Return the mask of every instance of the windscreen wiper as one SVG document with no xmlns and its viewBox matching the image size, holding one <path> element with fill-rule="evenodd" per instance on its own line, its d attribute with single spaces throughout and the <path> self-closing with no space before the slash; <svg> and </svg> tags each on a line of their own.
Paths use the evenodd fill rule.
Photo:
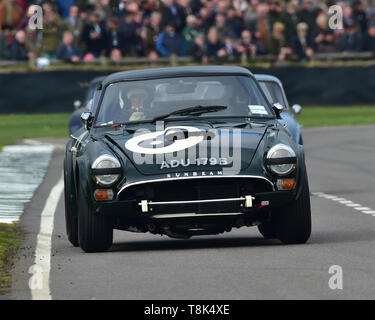
<svg viewBox="0 0 375 320">
<path fill-rule="evenodd" d="M 157 116 L 150 120 L 151 123 L 162 120 L 174 115 L 182 116 L 189 115 L 200 115 L 204 113 L 216 112 L 219 111 L 224 110 L 228 108 L 227 106 L 214 105 L 208 106 L 204 106 L 198 105 L 196 106 L 190 107 L 174 111 L 163 115 Z"/>
</svg>

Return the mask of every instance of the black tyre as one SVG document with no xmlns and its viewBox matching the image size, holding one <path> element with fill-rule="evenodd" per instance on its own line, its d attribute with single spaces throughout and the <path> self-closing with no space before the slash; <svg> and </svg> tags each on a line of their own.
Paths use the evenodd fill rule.
<svg viewBox="0 0 375 320">
<path fill-rule="evenodd" d="M 296 244 L 305 243 L 309 239 L 311 232 L 311 215 L 310 198 L 308 182 L 307 175 L 306 175 L 302 192 L 297 200 L 296 200 L 289 205 L 282 209 L 279 215 L 277 214 L 275 215 L 276 221 L 275 228 L 276 226 L 278 238 L 285 244 Z"/>
<path fill-rule="evenodd" d="M 78 220 L 77 215 L 73 211 L 76 206 L 76 199 L 72 190 L 73 186 L 71 180 L 67 177 L 66 164 L 66 160 L 64 160 L 64 186 L 65 208 L 65 220 L 67 236 L 72 245 L 76 247 L 79 245 L 78 240 Z"/>
<path fill-rule="evenodd" d="M 299 144 L 302 145 L 303 145 L 303 139 L 301 134 L 300 133 L 299 140 Z"/>
<path fill-rule="evenodd" d="M 273 239 L 277 238 L 277 235 L 275 226 L 273 222 L 274 221 L 266 221 L 259 225 L 258 224 L 258 229 L 259 231 L 265 239 Z"/>
<path fill-rule="evenodd" d="M 113 226 L 112 219 L 101 215 L 94 211 L 90 210 L 84 197 L 81 188 L 78 193 L 78 234 L 79 244 L 82 249 L 86 252 L 100 252 L 107 251 L 111 247 L 113 240 Z"/>
</svg>

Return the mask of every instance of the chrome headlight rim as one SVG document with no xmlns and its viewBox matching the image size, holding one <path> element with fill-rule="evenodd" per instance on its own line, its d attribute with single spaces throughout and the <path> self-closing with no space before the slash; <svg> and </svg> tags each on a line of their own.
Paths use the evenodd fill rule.
<svg viewBox="0 0 375 320">
<path fill-rule="evenodd" d="M 296 155 L 295 151 L 288 145 L 280 143 L 270 148 L 270 149 L 267 153 L 266 159 L 268 160 L 273 159 L 282 159 L 280 158 L 273 158 L 273 155 L 277 152 L 281 150 L 286 151 L 290 154 L 287 158 L 295 158 L 295 159 L 294 163 L 290 163 L 280 164 L 267 164 L 267 166 L 268 170 L 275 174 L 279 176 L 285 176 L 289 175 L 295 171 L 297 166 L 297 162 Z M 286 165 L 288 164 L 291 166 L 290 167 L 287 171 L 283 172 L 279 170 L 277 170 L 277 167 L 281 165 Z"/>
<path fill-rule="evenodd" d="M 115 184 L 119 179 L 121 175 L 121 164 L 117 158 L 111 155 L 107 154 L 103 154 L 96 158 L 93 163 L 91 167 L 92 170 L 99 169 L 120 169 L 118 173 L 113 173 L 101 175 L 93 174 L 94 179 L 96 183 L 100 186 L 105 187 L 109 187 Z M 112 162 L 115 166 L 107 167 L 101 167 L 99 168 L 100 163 L 104 161 L 108 161 Z M 108 182 L 107 182 L 103 179 L 110 177 L 112 176 L 112 179 Z"/>
</svg>

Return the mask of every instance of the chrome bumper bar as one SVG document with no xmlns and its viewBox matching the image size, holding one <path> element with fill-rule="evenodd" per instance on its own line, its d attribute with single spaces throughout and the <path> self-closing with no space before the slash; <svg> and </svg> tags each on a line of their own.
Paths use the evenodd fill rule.
<svg viewBox="0 0 375 320">
<path fill-rule="evenodd" d="M 253 201 L 255 198 L 250 195 L 245 195 L 247 196 L 236 198 L 213 199 L 200 200 L 178 201 L 152 202 L 154 201 L 141 200 L 141 202 L 137 205 L 141 206 L 142 212 L 145 213 L 152 211 L 152 206 L 165 205 L 179 205 L 194 204 L 211 203 L 234 202 L 244 202 L 244 206 L 245 208 L 249 208 L 253 207 Z"/>
</svg>

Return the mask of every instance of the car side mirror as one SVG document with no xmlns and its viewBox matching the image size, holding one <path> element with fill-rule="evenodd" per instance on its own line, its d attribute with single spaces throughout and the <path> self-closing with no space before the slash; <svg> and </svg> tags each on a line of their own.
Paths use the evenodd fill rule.
<svg viewBox="0 0 375 320">
<path fill-rule="evenodd" d="M 293 112 L 296 116 L 297 115 L 301 114 L 302 110 L 302 109 L 301 105 L 297 104 L 294 104 L 292 107 Z"/>
<path fill-rule="evenodd" d="M 93 117 L 91 112 L 83 112 L 81 115 L 81 119 L 82 123 L 88 131 L 90 129 L 93 123 L 94 117 Z"/>
<path fill-rule="evenodd" d="M 275 112 L 278 119 L 281 119 L 281 114 L 284 110 L 284 106 L 281 104 L 277 102 L 278 103 L 273 103 L 273 109 Z"/>
<path fill-rule="evenodd" d="M 75 109 L 77 110 L 78 109 L 82 106 L 82 102 L 79 100 L 75 100 L 73 104 Z"/>
</svg>

